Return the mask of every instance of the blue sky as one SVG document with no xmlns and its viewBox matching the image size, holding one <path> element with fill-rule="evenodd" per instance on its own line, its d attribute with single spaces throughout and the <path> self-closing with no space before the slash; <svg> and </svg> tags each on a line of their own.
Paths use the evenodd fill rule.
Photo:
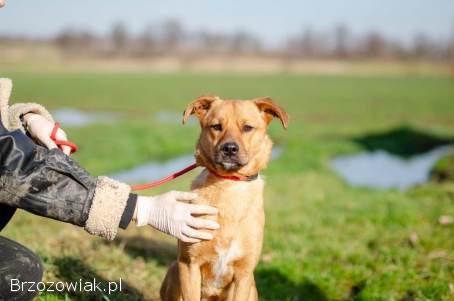
<svg viewBox="0 0 454 301">
<path fill-rule="evenodd" d="M 148 24 L 156 23 L 167 18 L 179 18 L 188 29 L 195 30 L 203 28 L 218 31 L 248 30 L 258 35 L 269 43 L 275 43 L 292 34 L 300 32 L 304 26 L 310 26 L 314 29 L 328 30 L 341 23 L 349 25 L 353 32 L 359 34 L 372 30 L 378 30 L 393 37 L 409 41 L 414 32 L 422 32 L 430 35 L 437 39 L 443 39 L 454 34 L 454 0 L 330 0 L 315 0 L 311 1 L 299 0 L 185 0 L 122 0 L 6 0 L 7 6 L 0 10 L 0 34 L 19 34 L 34 37 L 47 37 L 67 27 L 75 27 L 89 29 L 101 34 L 107 33 L 115 21 L 123 21 L 132 32 L 139 32 Z"/>
</svg>

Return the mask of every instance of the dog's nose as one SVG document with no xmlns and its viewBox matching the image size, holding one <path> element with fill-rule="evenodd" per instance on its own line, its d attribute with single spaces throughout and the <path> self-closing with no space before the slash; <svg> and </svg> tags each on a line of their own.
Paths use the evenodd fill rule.
<svg viewBox="0 0 454 301">
<path fill-rule="evenodd" d="M 238 153 L 239 149 L 239 147 L 237 143 L 233 142 L 227 142 L 221 146 L 221 151 L 222 151 L 224 155 L 229 156 L 235 155 Z"/>
</svg>

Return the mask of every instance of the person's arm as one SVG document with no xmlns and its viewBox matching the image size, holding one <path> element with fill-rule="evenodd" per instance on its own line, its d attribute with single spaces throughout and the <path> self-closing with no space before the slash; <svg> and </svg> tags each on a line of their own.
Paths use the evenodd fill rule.
<svg viewBox="0 0 454 301">
<path fill-rule="evenodd" d="M 37 145 L 19 130 L 10 132 L 2 127 L 0 139 L 0 202 L 9 206 L 24 209 L 35 214 L 82 226 L 89 232 L 113 239 L 116 234 L 124 212 L 123 222 L 121 226 L 125 228 L 132 218 L 137 197 L 130 193 L 129 186 L 105 177 L 96 178 L 92 176 L 75 162 L 58 149 L 48 150 Z"/>
<path fill-rule="evenodd" d="M 49 150 L 37 145 L 19 128 L 11 132 L 0 123 L 0 204 L 12 208 L 21 208 L 33 213 L 84 227 L 89 233 L 113 239 L 119 228 L 126 228 L 135 214 L 139 225 L 148 224 L 161 231 L 188 242 L 211 238 L 211 234 L 205 233 L 197 229 L 215 229 L 219 227 L 216 222 L 194 217 L 193 214 L 216 214 L 216 209 L 211 207 L 194 205 L 177 202 L 179 200 L 191 200 L 188 196 L 178 192 L 173 192 L 153 197 L 141 197 L 137 202 L 137 195 L 130 193 L 130 186 L 106 177 L 93 177 L 76 162 L 56 148 Z M 6 120 L 11 121 L 10 116 L 18 116 L 8 112 L 7 103 L 11 89 L 5 89 L 5 80 L 0 79 L 0 121 Z"/>
<path fill-rule="evenodd" d="M 216 208 L 182 203 L 176 200 L 192 200 L 196 195 L 173 192 L 154 197 L 140 197 L 139 203 L 135 194 L 130 193 L 130 186 L 106 177 L 93 177 L 73 160 L 58 149 L 49 150 L 37 145 L 29 138 L 20 131 L 9 132 L 1 125 L 0 132 L 0 204 L 4 204 L 14 208 L 20 208 L 39 215 L 85 227 L 86 232 L 104 237 L 111 240 L 116 236 L 119 227 L 125 229 L 136 214 L 139 225 L 151 225 L 157 229 L 187 242 L 196 242 L 202 239 L 211 239 L 212 235 L 196 229 L 215 229 L 219 227 L 217 223 L 212 221 L 194 217 L 193 214 L 217 214 Z"/>
<path fill-rule="evenodd" d="M 137 197 L 129 193 L 130 189 L 128 185 L 120 183 L 106 177 L 95 178 L 88 173 L 75 162 L 58 149 L 48 150 L 35 144 L 25 133 L 35 138 L 36 142 L 46 145 L 47 131 L 53 127 L 54 123 L 53 118 L 43 106 L 33 103 L 8 105 L 12 89 L 12 80 L 5 78 L 0 78 L 0 120 L 2 124 L 0 130 L 0 204 L 8 205 L 13 208 L 22 208 L 33 213 L 85 227 L 88 232 L 111 238 L 115 236 L 118 226 L 126 227 L 132 217 Z M 30 132 L 25 129 L 22 116 L 32 114 L 36 117 L 34 124 L 28 124 Z"/>
</svg>

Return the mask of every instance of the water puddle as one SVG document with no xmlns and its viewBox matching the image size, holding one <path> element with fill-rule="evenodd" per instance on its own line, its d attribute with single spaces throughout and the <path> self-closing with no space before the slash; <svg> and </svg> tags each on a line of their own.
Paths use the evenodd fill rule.
<svg viewBox="0 0 454 301">
<path fill-rule="evenodd" d="M 156 121 L 160 123 L 169 124 L 181 124 L 183 115 L 180 111 L 180 113 L 169 111 L 159 111 L 153 116 L 153 120 Z M 187 122 L 188 125 L 196 125 L 197 123 L 197 119 L 195 118 L 189 118 Z"/>
<path fill-rule="evenodd" d="M 343 177 L 349 184 L 355 187 L 365 187 L 383 190 L 392 188 L 402 190 L 427 182 L 430 176 L 430 172 L 435 163 L 441 158 L 454 150 L 454 145 L 445 145 L 433 149 L 425 153 L 413 156 L 407 159 L 392 154 L 382 150 L 371 152 L 364 152 L 353 155 L 340 156 L 333 159 L 330 164 L 333 170 Z"/>
<path fill-rule="evenodd" d="M 149 162 L 133 168 L 128 170 L 121 171 L 110 175 L 110 177 L 119 181 L 129 183 L 139 183 L 145 181 L 152 181 L 160 179 L 176 172 L 194 163 L 195 162 L 194 155 L 188 154 L 189 155 L 180 156 L 174 159 L 162 162 L 156 161 Z M 280 157 L 283 153 L 284 149 L 280 146 L 275 146 L 272 152 L 271 159 L 274 160 Z"/>
<path fill-rule="evenodd" d="M 112 178 L 122 182 L 133 183 L 138 183 L 142 181 L 154 181 L 174 173 L 194 163 L 195 160 L 193 155 L 184 155 L 171 160 L 166 161 L 162 162 L 157 161 L 149 162 L 133 168 L 129 170 L 121 171 L 110 175 Z"/>
<path fill-rule="evenodd" d="M 54 119 L 62 124 L 62 126 L 69 127 L 80 127 L 85 126 L 96 123 L 105 123 L 117 121 L 122 115 L 118 113 L 108 112 L 86 112 L 71 108 L 61 108 L 52 112 Z"/>
</svg>

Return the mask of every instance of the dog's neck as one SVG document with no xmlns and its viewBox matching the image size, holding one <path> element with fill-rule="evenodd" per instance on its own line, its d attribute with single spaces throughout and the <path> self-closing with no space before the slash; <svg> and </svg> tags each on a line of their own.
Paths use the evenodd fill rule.
<svg viewBox="0 0 454 301">
<path fill-rule="evenodd" d="M 217 177 L 209 172 L 206 168 L 196 178 L 192 183 L 191 187 L 193 191 L 197 193 L 200 197 L 196 202 L 196 204 L 204 204 L 214 206 L 218 209 L 222 216 L 230 216 L 232 220 L 237 220 L 243 218 L 250 213 L 250 209 L 254 207 L 258 208 L 262 208 L 263 204 L 263 193 L 264 181 L 260 175 L 254 181 L 234 181 Z"/>
<path fill-rule="evenodd" d="M 212 187 L 209 189 L 213 189 L 217 190 L 220 189 L 222 190 L 237 186 L 240 187 L 249 187 L 249 185 L 257 186 L 255 185 L 263 186 L 263 180 L 260 174 L 257 174 L 255 179 L 253 179 L 246 181 L 237 181 L 225 178 L 225 176 L 220 177 L 215 175 L 206 168 L 194 179 L 190 188 L 195 189 L 203 187 Z"/>
<path fill-rule="evenodd" d="M 258 173 L 248 176 L 244 176 L 226 175 L 221 175 L 214 170 L 211 169 L 207 167 L 208 168 L 206 168 L 208 172 L 218 178 L 226 180 L 235 181 L 244 181 L 249 182 L 258 179 L 259 175 Z"/>
</svg>

